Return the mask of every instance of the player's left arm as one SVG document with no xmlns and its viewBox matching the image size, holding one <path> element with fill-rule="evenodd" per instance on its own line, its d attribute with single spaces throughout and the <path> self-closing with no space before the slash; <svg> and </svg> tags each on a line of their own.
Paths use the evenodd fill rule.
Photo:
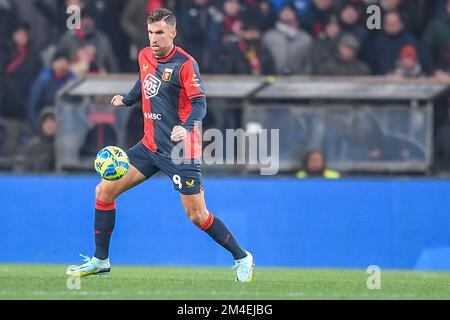
<svg viewBox="0 0 450 320">
<path fill-rule="evenodd" d="M 191 102 L 192 106 L 191 112 L 185 122 L 180 126 L 175 126 L 172 131 L 171 138 L 174 141 L 179 141 L 184 140 L 197 124 L 201 122 L 206 115 L 207 109 L 206 97 L 204 87 L 200 75 L 198 65 L 194 60 L 188 60 L 182 67 L 180 71 L 180 81 L 182 86 L 185 90 L 187 95 Z"/>
<path fill-rule="evenodd" d="M 141 100 L 141 85 L 140 76 L 135 83 L 135 84 L 128 94 L 128 95 L 124 97 L 120 95 L 117 95 L 112 98 L 111 103 L 113 105 L 117 107 L 130 107 L 136 103 Z"/>
</svg>

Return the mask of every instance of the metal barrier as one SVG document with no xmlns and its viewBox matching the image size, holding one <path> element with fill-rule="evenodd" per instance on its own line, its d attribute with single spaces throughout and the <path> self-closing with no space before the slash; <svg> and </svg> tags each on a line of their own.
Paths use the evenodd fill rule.
<svg viewBox="0 0 450 320">
<path fill-rule="evenodd" d="M 325 151 L 330 167 L 343 171 L 387 172 L 426 172 L 433 164 L 433 103 L 435 99 L 448 91 L 450 85 L 432 80 L 415 80 L 403 81 L 372 77 L 357 78 L 341 77 L 332 78 L 314 77 L 263 77 L 241 76 L 203 76 L 209 101 L 208 112 L 221 121 L 235 117 L 226 123 L 214 123 L 221 129 L 248 128 L 256 123 L 260 128 L 280 128 L 280 172 L 300 169 L 302 156 L 311 148 L 319 148 Z M 126 94 L 136 80 L 136 75 L 122 75 L 121 76 L 91 77 L 82 79 L 68 86 L 60 93 L 58 101 L 58 117 L 61 125 L 57 137 L 57 167 L 59 171 L 72 170 L 89 170 L 92 164 L 92 156 L 82 157 L 79 151 L 88 132 L 94 125 L 107 123 L 116 129 L 116 144 L 127 147 L 125 141 L 134 141 L 128 138 L 128 133 L 140 131 L 127 127 L 131 117 L 130 110 L 117 110 L 109 106 L 110 97 L 115 94 Z M 250 173 L 255 166 L 228 166 L 208 166 L 205 170 L 212 169 L 225 171 L 238 168 Z M 234 113 L 230 110 L 237 107 L 242 110 Z"/>
</svg>

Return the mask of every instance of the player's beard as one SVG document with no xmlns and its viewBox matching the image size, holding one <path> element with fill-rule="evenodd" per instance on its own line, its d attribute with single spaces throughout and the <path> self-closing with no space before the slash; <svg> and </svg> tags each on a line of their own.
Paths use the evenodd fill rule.
<svg viewBox="0 0 450 320">
<path fill-rule="evenodd" d="M 155 51 L 153 51 L 154 56 L 159 59 L 161 59 L 167 57 L 172 51 L 174 46 L 173 44 L 169 46 L 164 48 L 160 47 Z"/>
</svg>

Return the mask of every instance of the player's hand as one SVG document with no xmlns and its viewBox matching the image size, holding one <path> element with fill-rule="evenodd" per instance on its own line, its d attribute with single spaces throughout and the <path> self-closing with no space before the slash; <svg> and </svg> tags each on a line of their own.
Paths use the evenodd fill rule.
<svg viewBox="0 0 450 320">
<path fill-rule="evenodd" d="M 188 135 L 188 133 L 186 129 L 181 126 L 175 126 L 172 131 L 171 136 L 171 140 L 176 142 L 184 140 Z"/>
<path fill-rule="evenodd" d="M 112 105 L 116 107 L 126 107 L 126 105 L 124 105 L 123 101 L 124 97 L 120 95 L 116 95 L 112 98 L 111 103 Z"/>
</svg>

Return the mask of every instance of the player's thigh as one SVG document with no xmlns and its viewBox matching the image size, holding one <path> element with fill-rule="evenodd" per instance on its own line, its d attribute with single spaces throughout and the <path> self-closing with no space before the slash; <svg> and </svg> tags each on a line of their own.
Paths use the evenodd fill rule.
<svg viewBox="0 0 450 320">
<path fill-rule="evenodd" d="M 163 159 L 157 158 L 156 161 L 158 166 L 172 181 L 174 189 L 184 195 L 195 195 L 200 193 L 203 189 L 201 178 L 201 169 L 199 164 L 191 163 L 185 163 L 179 164 L 175 163 L 170 160 Z"/>
<path fill-rule="evenodd" d="M 102 180 L 96 189 L 96 195 L 97 199 L 107 201 L 112 201 L 116 199 L 119 195 L 128 190 L 141 183 L 147 179 L 143 174 L 132 165 L 130 165 L 127 174 L 119 180 L 113 181 Z"/>
<path fill-rule="evenodd" d="M 174 189 L 181 193 L 184 196 L 197 195 L 191 199 L 199 199 L 203 197 L 202 195 L 203 187 L 201 179 L 201 165 L 193 160 L 187 160 L 181 163 L 170 160 L 172 159 L 165 158 L 159 155 L 154 155 L 153 160 L 156 166 L 168 176 L 172 181 Z"/>
<path fill-rule="evenodd" d="M 188 194 L 190 195 L 180 193 L 181 200 L 186 212 L 197 211 L 207 212 L 207 209 L 204 197 L 204 191 L 202 190 L 201 189 L 200 193 L 194 194 Z"/>
<path fill-rule="evenodd" d="M 132 165 L 141 173 L 148 179 L 155 174 L 160 170 L 156 164 L 153 158 L 154 156 L 152 152 L 146 148 L 141 141 L 127 151 L 127 154 L 129 158 L 130 164 Z"/>
</svg>

